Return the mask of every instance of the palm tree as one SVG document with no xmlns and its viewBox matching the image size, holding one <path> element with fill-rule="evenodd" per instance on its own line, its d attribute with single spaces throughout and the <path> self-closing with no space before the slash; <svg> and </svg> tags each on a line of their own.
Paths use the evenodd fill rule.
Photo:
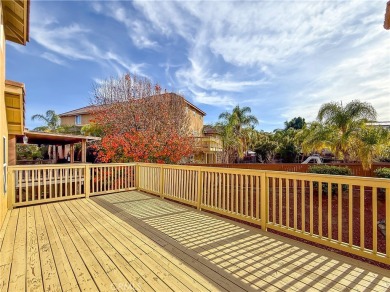
<svg viewBox="0 0 390 292">
<path fill-rule="evenodd" d="M 58 115 L 56 114 L 54 110 L 47 110 L 45 114 L 45 115 L 40 114 L 36 114 L 31 117 L 32 121 L 38 120 L 41 121 L 45 122 L 46 125 L 35 128 L 35 130 L 47 132 L 56 132 L 60 125 L 60 119 Z"/>
<path fill-rule="evenodd" d="M 238 104 L 232 111 L 231 113 L 227 111 L 220 114 L 219 119 L 220 119 L 219 126 L 223 129 L 222 133 L 223 133 L 222 139 L 225 147 L 230 149 L 229 152 L 235 152 L 238 157 L 243 157 L 244 152 L 247 147 L 245 136 L 243 132 L 243 129 L 251 128 L 258 124 L 258 120 L 254 115 L 250 115 L 251 111 L 251 107 L 244 107 L 240 108 Z"/>
<path fill-rule="evenodd" d="M 360 159 L 362 163 L 363 169 L 370 169 L 374 159 L 382 154 L 390 144 L 389 138 L 390 136 L 390 132 L 386 129 L 380 127 L 372 126 L 366 126 L 361 129 L 358 134 L 352 145 L 352 149 L 355 153 L 356 157 Z"/>
<path fill-rule="evenodd" d="M 350 156 L 349 151 L 349 147 L 352 139 L 367 122 L 376 120 L 377 113 L 373 106 L 368 103 L 362 102 L 356 100 L 349 103 L 344 107 L 341 103 L 334 102 L 323 104 L 320 109 L 317 118 L 321 122 L 327 127 L 331 128 L 336 135 L 330 142 L 336 156 L 341 152 L 343 156 L 344 162 L 348 161 Z"/>
<path fill-rule="evenodd" d="M 239 104 L 232 111 L 232 113 L 226 112 L 220 114 L 219 119 L 222 119 L 229 122 L 234 129 L 235 134 L 240 135 L 243 128 L 251 127 L 256 125 L 258 124 L 258 120 L 257 119 L 254 115 L 250 115 L 251 111 L 251 107 L 244 107 L 240 108 Z"/>
</svg>

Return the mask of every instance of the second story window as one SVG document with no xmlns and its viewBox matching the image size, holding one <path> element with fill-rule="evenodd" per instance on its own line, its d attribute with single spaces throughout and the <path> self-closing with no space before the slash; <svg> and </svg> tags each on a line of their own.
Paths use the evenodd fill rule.
<svg viewBox="0 0 390 292">
<path fill-rule="evenodd" d="M 81 115 L 77 115 L 76 117 L 75 115 L 75 124 L 77 125 L 81 125 Z"/>
</svg>

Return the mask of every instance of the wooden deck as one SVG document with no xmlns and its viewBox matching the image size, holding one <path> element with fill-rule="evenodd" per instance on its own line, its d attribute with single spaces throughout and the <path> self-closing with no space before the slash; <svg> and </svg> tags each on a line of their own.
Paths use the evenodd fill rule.
<svg viewBox="0 0 390 292">
<path fill-rule="evenodd" d="M 0 291 L 71 291 L 75 290 L 110 291 L 224 291 L 322 290 L 327 291 L 356 290 L 383 291 L 390 290 L 390 272 L 335 254 L 268 233 L 251 227 L 136 191 L 101 196 L 90 199 L 81 199 L 14 209 L 10 212 L 0 233 Z"/>
</svg>

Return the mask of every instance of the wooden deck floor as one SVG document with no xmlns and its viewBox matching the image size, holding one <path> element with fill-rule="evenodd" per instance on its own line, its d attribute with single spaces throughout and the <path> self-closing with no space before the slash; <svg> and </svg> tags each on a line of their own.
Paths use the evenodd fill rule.
<svg viewBox="0 0 390 292">
<path fill-rule="evenodd" d="M 284 238 L 235 222 L 202 212 L 139 192 L 134 191 L 96 197 L 15 209 L 9 213 L 7 220 L 0 232 L 0 291 L 71 291 L 75 290 L 110 291 L 219 291 L 223 290 L 234 291 L 314 290 L 331 291 L 370 290 L 383 291 L 390 290 L 390 272 Z"/>
</svg>

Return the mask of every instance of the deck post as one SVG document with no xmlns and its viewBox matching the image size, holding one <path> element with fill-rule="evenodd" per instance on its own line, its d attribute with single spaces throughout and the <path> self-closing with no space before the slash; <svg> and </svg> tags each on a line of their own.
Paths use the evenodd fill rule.
<svg viewBox="0 0 390 292">
<path fill-rule="evenodd" d="M 11 169 L 8 166 L 7 173 L 7 202 L 8 210 L 12 210 L 13 208 L 13 204 L 15 201 L 15 172 Z M 19 186 L 20 188 L 20 185 Z"/>
<path fill-rule="evenodd" d="M 160 192 L 160 196 L 163 200 L 164 196 L 164 169 L 162 165 L 160 167 L 160 185 L 159 190 L 160 190 L 159 194 Z"/>
<path fill-rule="evenodd" d="M 89 198 L 90 194 L 91 176 L 91 169 L 88 164 L 85 164 L 85 174 L 84 178 L 85 196 L 87 198 Z"/>
<path fill-rule="evenodd" d="M 202 182 L 201 169 L 199 166 L 198 172 L 198 176 L 197 174 L 198 179 L 197 184 L 197 202 L 197 208 L 200 212 L 201 208 L 202 198 Z"/>
<path fill-rule="evenodd" d="M 261 225 L 261 229 L 265 231 L 267 230 L 267 223 L 268 213 L 267 215 L 268 207 L 268 202 L 267 198 L 268 198 L 267 194 L 269 193 L 267 180 L 266 173 L 267 172 L 263 172 L 261 176 L 260 191 L 260 202 L 256 202 L 260 204 L 260 211 Z"/>
</svg>

